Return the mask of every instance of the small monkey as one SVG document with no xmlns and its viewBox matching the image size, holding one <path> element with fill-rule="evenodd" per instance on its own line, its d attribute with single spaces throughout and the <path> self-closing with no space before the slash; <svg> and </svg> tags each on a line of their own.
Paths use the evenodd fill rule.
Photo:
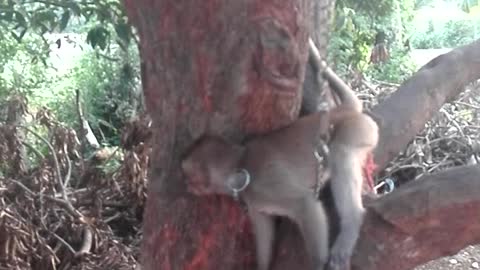
<svg viewBox="0 0 480 270">
<path fill-rule="evenodd" d="M 342 103 L 328 112 L 329 123 L 333 125 L 333 129 L 329 143 L 329 154 L 327 158 L 327 164 L 332 192 L 336 208 L 340 218 L 340 232 L 333 244 L 330 254 L 328 269 L 333 270 L 350 270 L 350 259 L 358 237 L 363 220 L 364 210 L 362 199 L 362 185 L 363 181 L 362 168 L 366 161 L 367 155 L 372 152 L 378 143 L 379 131 L 376 122 L 367 115 L 362 113 L 363 107 L 361 102 L 350 88 L 321 60 L 318 51 L 310 38 L 309 43 L 309 55 L 315 59 L 314 66 L 317 70 L 324 69 L 324 75 L 340 99 Z"/>
<path fill-rule="evenodd" d="M 326 75 L 342 102 L 340 106 L 326 112 L 318 112 L 300 118 L 291 125 L 262 136 L 257 136 L 249 140 L 243 145 L 231 143 L 219 137 L 207 136 L 201 139 L 194 144 L 181 165 L 188 182 L 188 190 L 196 195 L 219 194 L 231 194 L 242 199 L 247 206 L 256 239 L 257 270 L 268 270 L 270 266 L 274 236 L 273 216 L 284 216 L 295 222 L 300 230 L 315 270 L 323 270 L 326 264 L 329 270 L 349 270 L 349 261 L 361 227 L 364 210 L 361 198 L 362 177 L 362 166 L 368 153 L 376 146 L 378 139 L 378 128 L 375 122 L 362 112 L 362 104 L 348 86 L 341 87 Z M 317 149 L 319 139 L 327 133 L 328 127 L 327 123 L 332 125 L 332 136 L 328 143 L 330 151 L 327 159 L 333 197 L 340 219 L 340 232 L 329 253 L 328 236 L 328 222 L 322 203 L 312 194 L 317 182 L 316 166 L 317 161 L 313 153 Z M 315 54 L 314 45 L 310 43 L 310 55 Z M 317 60 L 318 65 L 323 64 Z"/>
</svg>

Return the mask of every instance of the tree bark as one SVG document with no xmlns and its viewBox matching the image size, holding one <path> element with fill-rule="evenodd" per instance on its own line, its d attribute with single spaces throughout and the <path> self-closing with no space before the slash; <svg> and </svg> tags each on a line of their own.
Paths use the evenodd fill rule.
<svg viewBox="0 0 480 270">
<path fill-rule="evenodd" d="M 387 99 L 373 108 L 372 113 L 378 121 L 380 128 L 380 140 L 374 154 L 377 170 L 381 170 L 407 145 L 441 107 L 444 103 L 452 101 L 458 94 L 462 92 L 467 84 L 480 78 L 480 39 L 470 44 L 457 48 L 446 54 L 441 55 L 433 59 L 400 86 L 401 87 Z"/>
<path fill-rule="evenodd" d="M 407 270 L 436 258 L 454 254 L 468 245 L 480 243 L 480 177 L 480 165 L 459 167 L 444 172 L 423 177 L 402 187 L 394 192 L 375 201 L 369 206 L 365 221 L 352 263 L 352 269 L 385 270 Z"/>
<path fill-rule="evenodd" d="M 188 1 L 170 0 L 155 1 L 139 0 L 125 0 L 129 17 L 137 28 L 141 39 L 142 77 L 147 109 L 152 117 L 154 135 L 148 200 L 144 215 L 143 268 L 148 269 L 250 269 L 255 261 L 253 241 L 247 216 L 230 198 L 219 196 L 197 197 L 187 194 L 180 170 L 179 163 L 181 156 L 192 142 L 200 136 L 207 133 L 223 136 L 238 142 L 247 135 L 264 133 L 289 124 L 297 118 L 300 106 L 302 85 L 307 57 L 307 31 L 312 9 L 313 0 L 295 0 L 289 1 L 267 0 Z M 287 249 L 287 253 L 295 253 L 294 249 Z"/>
</svg>

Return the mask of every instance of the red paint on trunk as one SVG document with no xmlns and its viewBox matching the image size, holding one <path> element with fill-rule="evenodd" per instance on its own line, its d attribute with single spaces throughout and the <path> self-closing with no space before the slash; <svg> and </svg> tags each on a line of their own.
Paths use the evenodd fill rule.
<svg viewBox="0 0 480 270">
<path fill-rule="evenodd" d="M 377 167 L 377 166 L 374 161 L 373 155 L 374 154 L 370 153 L 367 156 L 367 158 L 363 167 L 363 174 L 366 181 L 364 181 L 364 182 L 368 188 L 368 192 L 373 192 L 375 184 L 373 178 L 374 172 L 376 171 Z"/>
<path fill-rule="evenodd" d="M 212 102 L 212 98 L 210 90 L 209 80 L 212 76 L 211 75 L 211 61 L 207 53 L 201 51 L 196 54 L 195 60 L 195 70 L 197 74 L 196 78 L 197 82 L 195 87 L 200 96 L 203 103 L 203 106 L 206 112 L 213 112 Z"/>
<path fill-rule="evenodd" d="M 208 260 L 214 250 L 216 242 L 215 235 L 215 230 L 220 229 L 215 227 L 218 227 L 218 222 L 217 224 L 213 224 L 208 228 L 207 232 L 202 235 L 199 241 L 199 245 L 197 249 L 196 248 L 196 253 L 193 257 L 190 262 L 187 262 L 187 264 L 184 270 L 206 269 L 208 264 L 209 260 Z"/>
</svg>

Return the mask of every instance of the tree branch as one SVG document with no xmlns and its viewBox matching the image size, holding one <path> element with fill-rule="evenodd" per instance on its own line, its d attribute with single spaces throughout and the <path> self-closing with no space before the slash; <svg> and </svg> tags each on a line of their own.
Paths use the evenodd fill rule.
<svg viewBox="0 0 480 270">
<path fill-rule="evenodd" d="M 468 45 L 457 48 L 446 54 L 441 55 L 433 59 L 400 86 L 401 87 L 387 99 L 373 108 L 372 113 L 379 122 L 380 130 L 380 140 L 375 152 L 375 161 L 378 166 L 377 170 L 381 170 L 413 139 L 416 134 L 423 129 L 425 124 L 440 108 L 444 103 L 452 101 L 456 96 L 464 90 L 464 86 L 471 82 L 480 78 L 480 39 Z"/>
<path fill-rule="evenodd" d="M 81 131 L 80 133 L 82 140 L 82 141 L 87 142 L 89 146 L 96 149 L 100 147 L 100 146 L 97 139 L 94 134 L 88 122 L 85 118 L 83 113 L 80 89 L 76 89 L 76 101 L 77 113 L 81 127 Z"/>
<path fill-rule="evenodd" d="M 480 188 L 480 165 L 455 168 L 441 173 L 423 177 L 406 185 L 394 192 L 375 201 L 369 206 L 360 238 L 352 262 L 352 269 L 364 269 L 375 270 L 385 269 L 398 270 L 409 269 L 437 258 L 454 254 L 463 248 L 469 245 L 480 243 L 480 198 L 479 194 Z"/>
</svg>

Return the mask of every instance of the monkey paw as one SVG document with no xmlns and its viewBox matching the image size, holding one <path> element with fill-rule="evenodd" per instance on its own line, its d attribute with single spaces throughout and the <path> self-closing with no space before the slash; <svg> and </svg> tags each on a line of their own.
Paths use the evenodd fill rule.
<svg viewBox="0 0 480 270">
<path fill-rule="evenodd" d="M 326 269 L 327 270 L 350 270 L 350 255 L 346 253 L 332 253 L 330 256 Z"/>
</svg>

